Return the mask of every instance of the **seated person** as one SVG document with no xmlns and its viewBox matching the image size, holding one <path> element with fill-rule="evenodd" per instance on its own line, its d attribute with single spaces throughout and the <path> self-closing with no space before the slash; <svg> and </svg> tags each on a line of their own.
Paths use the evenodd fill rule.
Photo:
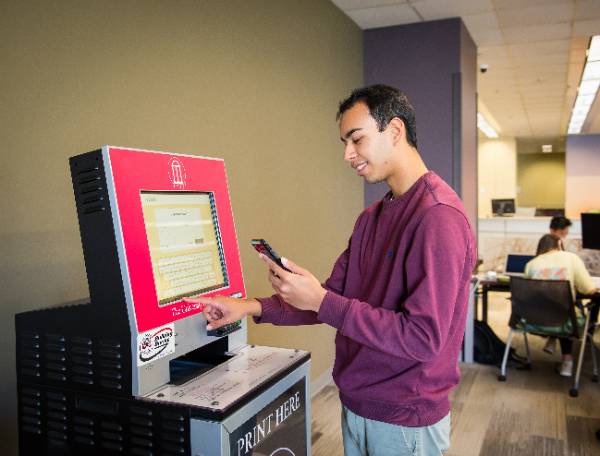
<svg viewBox="0 0 600 456">
<path fill-rule="evenodd" d="M 539 241 L 535 258 L 528 262 L 525 268 L 525 275 L 532 278 L 550 280 L 569 280 L 571 285 L 572 293 L 574 300 L 577 292 L 584 294 L 595 294 L 597 290 L 582 260 L 575 253 L 563 251 L 561 239 L 556 235 L 547 233 Z M 568 338 L 559 338 L 562 355 L 562 363 L 559 374 L 569 378 L 572 374 L 573 361 L 572 352 L 572 341 Z"/>
</svg>

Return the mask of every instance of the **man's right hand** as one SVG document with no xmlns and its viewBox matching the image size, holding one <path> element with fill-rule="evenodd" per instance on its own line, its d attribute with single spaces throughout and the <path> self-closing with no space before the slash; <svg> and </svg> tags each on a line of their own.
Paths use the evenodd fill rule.
<svg viewBox="0 0 600 456">
<path fill-rule="evenodd" d="M 219 296 L 213 297 L 185 298 L 184 301 L 192 303 L 198 303 L 205 306 L 203 312 L 208 321 L 207 330 L 212 330 L 239 320 L 248 315 L 253 316 L 260 316 L 262 313 L 262 308 L 260 302 L 254 299 L 242 299 Z"/>
</svg>

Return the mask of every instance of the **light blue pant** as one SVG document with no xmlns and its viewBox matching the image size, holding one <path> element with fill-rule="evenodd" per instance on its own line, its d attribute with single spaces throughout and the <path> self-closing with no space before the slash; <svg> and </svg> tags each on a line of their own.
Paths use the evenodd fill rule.
<svg viewBox="0 0 600 456">
<path fill-rule="evenodd" d="M 434 425 L 419 427 L 405 427 L 363 418 L 355 414 L 343 406 L 342 411 L 342 430 L 345 456 L 439 456 L 448 450 L 450 445 L 450 413 Z"/>
</svg>

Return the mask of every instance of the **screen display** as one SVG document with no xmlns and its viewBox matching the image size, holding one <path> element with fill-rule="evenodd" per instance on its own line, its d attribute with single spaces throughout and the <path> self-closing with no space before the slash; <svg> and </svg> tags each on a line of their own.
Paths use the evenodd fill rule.
<svg viewBox="0 0 600 456">
<path fill-rule="evenodd" d="M 582 213 L 581 216 L 582 244 L 583 249 L 600 249 L 600 213 Z"/>
<path fill-rule="evenodd" d="M 142 210 L 150 254 L 155 285 L 159 306 L 163 306 L 188 296 L 199 294 L 227 286 L 228 280 L 213 194 L 205 192 L 158 191 L 141 191 Z"/>
<path fill-rule="evenodd" d="M 510 273 L 525 273 L 525 268 L 527 263 L 535 257 L 533 255 L 529 255 L 509 254 L 507 257 L 505 272 Z"/>
<path fill-rule="evenodd" d="M 514 199 L 491 199 L 492 208 L 492 212 L 497 215 L 511 214 L 515 214 L 515 203 Z"/>
</svg>

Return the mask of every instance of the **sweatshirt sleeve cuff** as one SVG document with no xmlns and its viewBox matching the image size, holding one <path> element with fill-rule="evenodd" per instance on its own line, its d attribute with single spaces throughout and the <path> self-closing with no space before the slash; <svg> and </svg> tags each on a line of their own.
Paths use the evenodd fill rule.
<svg viewBox="0 0 600 456">
<path fill-rule="evenodd" d="M 329 291 L 328 290 L 321 304 L 318 314 L 318 320 L 331 326 L 341 331 L 345 318 L 347 312 L 350 306 L 350 303 L 348 299 Z"/>
<path fill-rule="evenodd" d="M 282 311 L 280 305 L 275 297 L 271 297 L 267 298 L 255 298 L 260 302 L 262 309 L 261 316 L 257 317 L 253 317 L 254 323 L 275 323 L 281 320 L 281 315 Z"/>
</svg>

